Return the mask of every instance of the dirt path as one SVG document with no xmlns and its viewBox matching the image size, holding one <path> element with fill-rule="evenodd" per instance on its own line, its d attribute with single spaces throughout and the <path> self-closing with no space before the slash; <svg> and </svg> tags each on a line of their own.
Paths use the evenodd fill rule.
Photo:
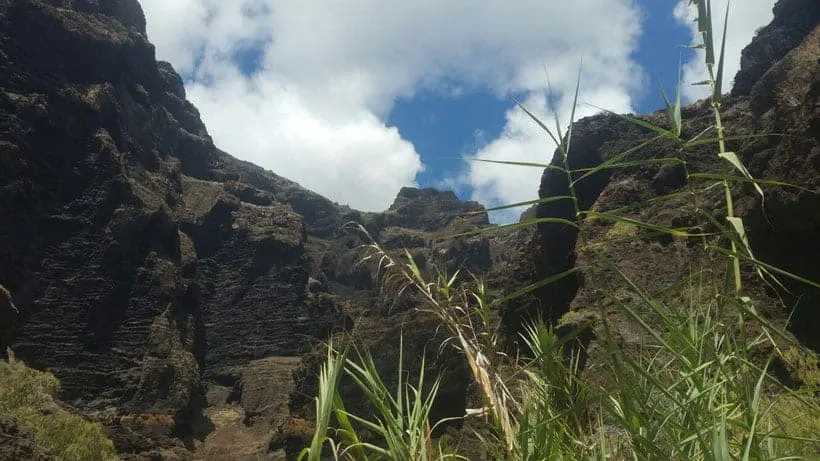
<svg viewBox="0 0 820 461">
<path fill-rule="evenodd" d="M 285 460 L 284 450 L 268 453 L 268 447 L 272 437 L 277 428 L 277 423 L 289 417 L 288 406 L 289 397 L 294 388 L 292 374 L 300 361 L 299 357 L 268 357 L 250 363 L 233 371 L 238 378 L 237 383 L 232 387 L 213 385 L 209 387 L 208 398 L 208 407 L 205 413 L 215 428 L 204 440 L 196 453 L 196 459 L 203 461 L 234 461 Z"/>
</svg>

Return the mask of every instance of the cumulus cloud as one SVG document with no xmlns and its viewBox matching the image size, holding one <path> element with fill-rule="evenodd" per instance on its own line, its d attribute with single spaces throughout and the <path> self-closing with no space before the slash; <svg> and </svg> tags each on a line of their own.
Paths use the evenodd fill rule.
<svg viewBox="0 0 820 461">
<path fill-rule="evenodd" d="M 777 0 L 744 0 L 731 2 L 730 6 L 724 64 L 724 74 L 722 84 L 723 92 L 728 92 L 732 87 L 734 77 L 740 68 L 741 51 L 752 39 L 757 29 L 769 23 L 773 17 L 772 8 Z M 704 50 L 697 50 L 692 59 L 683 66 L 683 81 L 682 94 L 689 102 L 709 96 L 710 90 L 708 86 L 692 86 L 691 83 L 706 80 L 707 72 L 704 62 Z M 690 27 L 693 44 L 703 43 L 695 22 L 697 8 L 690 4 L 690 0 L 679 0 L 674 11 L 675 19 Z M 724 26 L 724 17 L 729 0 L 711 0 L 716 53 L 719 53 Z"/>
<path fill-rule="evenodd" d="M 494 92 L 500 99 L 518 95 L 537 113 L 547 115 L 544 93 L 546 68 L 561 111 L 565 112 L 582 55 L 584 70 L 582 98 L 613 110 L 628 111 L 631 107 L 630 96 L 642 72 L 630 58 L 640 33 L 640 14 L 632 0 L 577 0 L 572 2 L 535 0 L 417 0 L 409 1 L 353 0 L 318 2 L 282 0 L 141 0 L 148 20 L 148 35 L 157 48 L 158 58 L 170 61 L 186 79 L 189 98 L 195 103 L 218 146 L 237 156 L 272 170 L 333 199 L 367 211 L 387 208 L 402 185 L 411 185 L 424 166 L 413 145 L 385 122 L 397 98 L 410 98 L 419 90 L 432 90 L 450 94 L 478 88 Z M 458 180 L 473 188 L 475 198 L 491 204 L 534 198 L 540 171 L 472 164 Z M 474 155 L 484 158 L 549 161 L 553 149 L 529 119 L 514 109 L 507 114 L 507 123 L 500 138 L 488 141 Z"/>
</svg>

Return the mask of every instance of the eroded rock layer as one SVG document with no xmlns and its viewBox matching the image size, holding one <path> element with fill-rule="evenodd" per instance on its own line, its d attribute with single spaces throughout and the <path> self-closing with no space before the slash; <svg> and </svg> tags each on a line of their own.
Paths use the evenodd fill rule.
<svg viewBox="0 0 820 461">
<path fill-rule="evenodd" d="M 203 436 L 213 428 L 203 421 L 203 405 L 242 405 L 249 414 L 264 406 L 254 389 L 265 389 L 264 378 L 290 381 L 291 370 L 277 377 L 257 366 L 269 357 L 298 357 L 335 330 L 351 328 L 354 317 L 371 311 L 382 317 L 388 310 L 378 295 L 370 269 L 358 265 L 360 238 L 342 228 L 349 220 L 364 224 L 371 233 L 392 238 L 391 244 L 411 247 L 425 259 L 455 266 L 487 267 L 488 245 L 485 238 L 459 239 L 457 246 L 433 242 L 434 231 L 469 230 L 488 223 L 479 204 L 461 202 L 452 193 L 406 188 L 385 214 L 361 213 L 339 205 L 270 172 L 231 157 L 214 146 L 195 108 L 187 101 L 181 79 L 169 64 L 155 61 L 153 46 L 146 40 L 144 16 L 136 0 L 0 1 L 0 279 L 4 288 L 2 340 L 31 366 L 52 371 L 62 382 L 62 399 L 111 423 L 114 440 L 123 452 L 148 452 L 164 444 L 181 449 L 169 437 Z M 231 402 L 220 398 L 219 385 L 230 389 Z"/>
</svg>

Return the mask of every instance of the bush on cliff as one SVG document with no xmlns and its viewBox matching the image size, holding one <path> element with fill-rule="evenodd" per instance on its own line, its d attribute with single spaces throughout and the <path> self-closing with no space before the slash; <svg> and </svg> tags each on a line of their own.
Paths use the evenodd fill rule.
<svg viewBox="0 0 820 461">
<path fill-rule="evenodd" d="M 13 353 L 9 351 L 9 361 L 0 360 L 0 416 L 10 418 L 33 433 L 34 441 L 38 448 L 51 453 L 58 459 L 68 461 L 107 461 L 117 459 L 113 443 L 106 436 L 101 426 L 59 407 L 56 401 L 60 388 L 59 381 L 50 373 L 35 370 L 15 359 Z"/>
</svg>

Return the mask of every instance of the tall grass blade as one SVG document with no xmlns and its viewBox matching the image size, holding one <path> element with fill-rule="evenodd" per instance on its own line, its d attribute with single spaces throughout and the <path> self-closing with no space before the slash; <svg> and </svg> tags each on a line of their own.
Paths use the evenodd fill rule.
<svg viewBox="0 0 820 461">
<path fill-rule="evenodd" d="M 711 249 L 717 252 L 728 256 L 737 257 L 742 260 L 761 267 L 770 271 L 784 276 L 793 280 L 816 288 L 820 288 L 820 283 L 815 282 L 785 270 L 751 257 L 747 255 L 716 246 L 712 246 Z"/>
<path fill-rule="evenodd" d="M 726 160 L 740 172 L 741 172 L 743 176 L 749 179 L 754 179 L 751 174 L 742 162 L 738 157 L 736 153 L 732 152 L 723 152 L 719 154 L 719 157 Z M 762 189 L 757 183 L 753 182 L 755 189 L 760 196 L 764 199 L 764 194 Z"/>
<path fill-rule="evenodd" d="M 564 218 L 550 217 L 544 217 L 540 218 L 527 219 L 519 222 L 490 227 L 483 228 L 472 231 L 452 235 L 451 237 L 466 237 L 491 232 L 495 232 L 505 230 L 514 230 L 531 226 L 543 223 L 548 223 L 565 225 L 573 228 L 578 229 L 579 225 L 575 222 Z"/>
<path fill-rule="evenodd" d="M 813 194 L 817 194 L 816 191 L 796 185 L 781 181 L 734 176 L 714 173 L 690 173 L 687 177 L 698 179 L 711 179 L 723 181 L 740 182 L 766 185 L 790 188 Z"/>
<path fill-rule="evenodd" d="M 362 443 L 345 410 L 343 402 L 337 391 L 334 404 L 336 419 L 339 426 L 337 433 L 341 436 L 342 442 L 346 447 L 342 453 L 351 452 L 353 459 L 357 460 L 366 461 L 369 459 L 365 451 Z"/>
<path fill-rule="evenodd" d="M 542 279 L 534 283 L 530 284 L 492 302 L 493 305 L 498 305 L 520 297 L 544 286 L 555 282 L 580 271 L 580 267 L 577 266 L 562 272 Z"/>
<path fill-rule="evenodd" d="M 679 64 L 678 76 L 678 80 L 676 88 L 676 98 L 674 103 L 671 102 L 662 83 L 659 81 L 659 86 L 669 120 L 676 136 L 680 137 L 682 130 L 681 105 L 680 96 L 680 83 L 681 75 L 680 66 Z"/>
<path fill-rule="evenodd" d="M 609 212 L 584 211 L 580 213 L 590 219 L 603 219 L 608 221 L 625 223 L 637 227 L 678 237 L 686 237 L 691 236 L 687 232 L 677 229 L 655 225 Z"/>
<path fill-rule="evenodd" d="M 682 147 L 686 148 L 709 144 L 716 144 L 723 140 L 723 142 L 730 141 L 740 141 L 761 138 L 765 138 L 773 136 L 783 136 L 781 135 L 768 133 L 766 134 L 753 134 L 730 136 L 725 136 L 721 138 L 716 137 L 706 138 L 702 138 L 705 134 L 714 129 L 714 126 L 710 126 L 694 137 L 684 143 Z"/>
<path fill-rule="evenodd" d="M 338 389 L 339 382 L 346 355 L 346 351 L 338 355 L 334 351 L 332 343 L 328 345 L 327 358 L 320 371 L 319 380 L 319 394 L 316 398 L 316 428 L 309 448 L 303 449 L 298 458 L 300 460 L 305 458 L 309 461 L 320 461 L 323 447 L 330 440 L 327 435 L 327 431 L 334 408 L 334 402 Z"/>
<path fill-rule="evenodd" d="M 665 138 L 676 140 L 680 140 L 679 136 L 672 131 L 653 124 L 632 116 L 616 113 L 595 105 L 591 105 L 591 106 L 607 113 L 618 117 L 628 121 L 636 125 L 649 130 Z"/>
<path fill-rule="evenodd" d="M 574 180 L 572 184 L 576 184 L 586 178 L 598 172 L 606 169 L 627 157 L 631 154 L 640 150 L 663 138 L 659 135 L 658 135 L 638 145 L 616 155 L 611 157 L 598 165 L 597 166 L 587 170 L 575 170 L 578 171 L 585 171 L 583 175 Z"/>
<path fill-rule="evenodd" d="M 476 158 L 471 160 L 473 161 L 496 164 L 515 166 L 532 167 L 549 169 L 558 171 L 566 173 L 565 169 L 557 165 L 532 162 L 507 161 L 488 159 Z"/>
<path fill-rule="evenodd" d="M 552 130 L 545 125 L 540 119 L 531 112 L 521 103 L 517 100 L 514 99 L 517 105 L 541 128 L 545 131 L 555 144 L 557 146 L 561 146 L 561 140 L 554 134 Z M 560 132 L 557 134 L 560 135 Z"/>
<path fill-rule="evenodd" d="M 722 415 L 721 419 L 715 426 L 712 435 L 712 458 L 716 461 L 731 461 L 731 456 L 729 452 L 729 444 L 726 429 L 726 420 L 725 415 Z"/>
<path fill-rule="evenodd" d="M 696 0 L 698 7 L 698 15 L 699 29 L 703 36 L 706 56 L 705 57 L 705 61 L 708 67 L 714 65 L 715 61 L 713 34 L 712 14 L 711 0 Z"/>
<path fill-rule="evenodd" d="M 715 85 L 712 100 L 713 104 L 719 105 L 722 101 L 722 83 L 723 79 L 725 55 L 726 37 L 728 27 L 729 9 L 730 11 L 731 0 L 727 0 L 727 2 L 724 20 L 720 54 L 718 61 L 718 67 L 715 79 Z"/>
<path fill-rule="evenodd" d="M 579 66 L 573 98 L 569 123 L 568 128 L 567 126 L 566 141 L 564 147 L 564 149 L 567 153 L 570 152 L 572 132 L 572 129 L 574 124 L 576 111 L 580 89 L 582 70 L 582 61 Z M 559 132 L 560 134 L 560 127 Z"/>
<path fill-rule="evenodd" d="M 509 204 L 495 207 L 487 208 L 481 211 L 465 213 L 465 215 L 483 214 L 484 212 L 488 212 L 508 209 L 547 203 L 564 200 L 572 200 L 572 196 L 550 196 L 544 198 Z"/>
</svg>

